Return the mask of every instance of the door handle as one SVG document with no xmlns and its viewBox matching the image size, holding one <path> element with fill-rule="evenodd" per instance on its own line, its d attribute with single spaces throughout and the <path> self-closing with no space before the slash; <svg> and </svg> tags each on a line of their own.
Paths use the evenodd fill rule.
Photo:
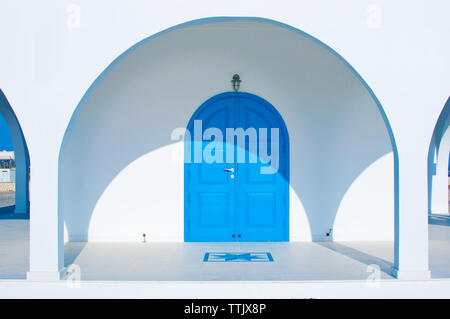
<svg viewBox="0 0 450 319">
<path fill-rule="evenodd" d="M 224 168 L 224 171 L 230 172 L 234 172 L 234 168 Z"/>
</svg>

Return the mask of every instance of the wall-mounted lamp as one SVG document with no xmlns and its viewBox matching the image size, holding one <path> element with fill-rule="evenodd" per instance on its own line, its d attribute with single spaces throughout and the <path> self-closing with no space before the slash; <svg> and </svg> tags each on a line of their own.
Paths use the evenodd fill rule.
<svg viewBox="0 0 450 319">
<path fill-rule="evenodd" d="M 238 74 L 234 74 L 236 75 L 233 75 L 233 78 L 231 82 L 232 82 L 233 90 L 237 92 L 240 88 L 240 84 L 242 81 L 241 82 L 240 77 Z"/>
</svg>

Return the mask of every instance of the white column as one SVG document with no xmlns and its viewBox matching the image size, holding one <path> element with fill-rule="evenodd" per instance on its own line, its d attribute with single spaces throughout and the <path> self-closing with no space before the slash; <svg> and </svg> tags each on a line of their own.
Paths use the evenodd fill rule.
<svg viewBox="0 0 450 319">
<path fill-rule="evenodd" d="M 43 133 L 43 136 L 34 136 L 34 144 L 30 149 L 31 158 L 30 201 L 30 267 L 27 276 L 27 280 L 44 281 L 52 281 L 60 279 L 64 271 L 63 223 L 63 219 L 58 216 L 57 201 L 58 187 L 57 183 L 58 159 L 58 143 L 56 139 Z"/>
<path fill-rule="evenodd" d="M 408 149 L 399 150 L 398 177 L 396 186 L 398 194 L 398 201 L 395 216 L 395 253 L 393 275 L 399 279 L 412 280 L 422 280 L 429 279 L 430 275 L 428 259 L 428 222 L 427 169 L 427 151 L 425 147 L 421 148 L 410 145 Z"/>
<path fill-rule="evenodd" d="M 448 215 L 448 168 L 450 145 L 450 131 L 448 128 L 444 134 L 438 146 L 437 154 L 435 175 L 432 176 L 431 203 L 431 212 L 434 214 L 443 214 Z"/>
</svg>

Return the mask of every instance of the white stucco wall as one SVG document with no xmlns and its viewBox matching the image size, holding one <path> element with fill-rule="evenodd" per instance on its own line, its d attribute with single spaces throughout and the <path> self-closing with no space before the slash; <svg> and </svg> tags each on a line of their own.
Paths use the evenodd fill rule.
<svg viewBox="0 0 450 319">
<path fill-rule="evenodd" d="M 354 73 L 336 56 L 312 40 L 279 26 L 259 21 L 232 21 L 192 26 L 166 33 L 139 46 L 109 70 L 83 100 L 72 122 L 62 148 L 61 159 L 61 204 L 70 240 L 141 240 L 144 232 L 149 240 L 183 241 L 183 162 L 172 160 L 175 147 L 182 159 L 182 143 L 176 144 L 170 138 L 173 129 L 185 126 L 198 106 L 215 94 L 231 90 L 230 78 L 237 72 L 242 78 L 241 90 L 262 96 L 275 106 L 286 122 L 290 138 L 291 169 L 290 184 L 290 240 L 328 240 L 326 233 L 333 229 L 337 212 L 345 195 L 345 204 L 338 213 L 346 220 L 358 218 L 358 232 L 353 231 L 354 223 L 340 223 L 337 231 L 347 240 L 376 239 L 393 239 L 394 206 L 393 201 L 393 156 L 374 165 L 380 158 L 393 152 L 388 133 L 375 101 Z M 357 178 L 369 168 L 375 182 L 353 185 L 352 193 L 347 191 Z M 383 212 L 374 215 L 370 209 L 364 209 L 374 200 L 382 206 Z M 379 193 L 380 187 L 390 191 Z"/>
</svg>

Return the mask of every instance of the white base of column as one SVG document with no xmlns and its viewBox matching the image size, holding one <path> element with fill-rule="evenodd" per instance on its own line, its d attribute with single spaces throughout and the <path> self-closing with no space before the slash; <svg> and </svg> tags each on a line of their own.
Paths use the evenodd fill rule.
<svg viewBox="0 0 450 319">
<path fill-rule="evenodd" d="M 26 276 L 27 280 L 32 281 L 46 281 L 44 282 L 53 281 L 59 281 L 59 280 L 64 278 L 66 274 L 66 269 L 64 268 L 59 271 L 33 271 L 27 272 Z"/>
<path fill-rule="evenodd" d="M 393 276 L 400 280 L 427 280 L 431 278 L 431 272 L 428 270 L 399 270 L 393 267 L 391 273 Z"/>
</svg>

